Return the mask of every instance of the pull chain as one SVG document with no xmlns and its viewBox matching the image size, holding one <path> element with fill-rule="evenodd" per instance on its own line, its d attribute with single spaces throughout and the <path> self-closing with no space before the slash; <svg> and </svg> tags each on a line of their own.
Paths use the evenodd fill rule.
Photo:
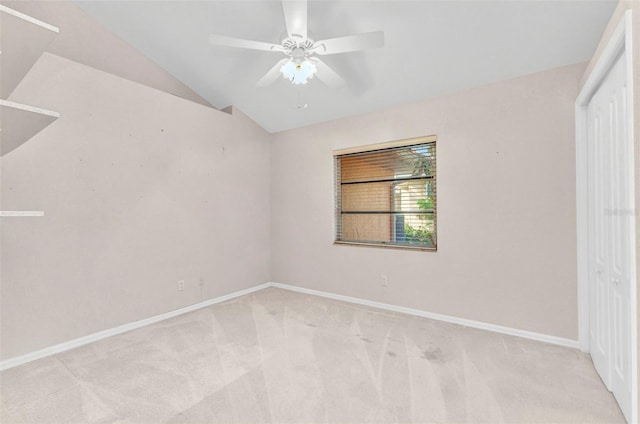
<svg viewBox="0 0 640 424">
<path fill-rule="evenodd" d="M 303 87 L 298 87 L 297 90 L 297 104 L 296 106 L 297 110 L 302 111 L 308 108 L 308 104 L 306 102 L 305 96 L 303 92 Z"/>
</svg>

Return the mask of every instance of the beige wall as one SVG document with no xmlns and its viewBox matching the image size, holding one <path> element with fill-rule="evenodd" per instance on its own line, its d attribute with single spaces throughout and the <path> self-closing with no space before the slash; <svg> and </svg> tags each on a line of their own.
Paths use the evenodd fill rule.
<svg viewBox="0 0 640 424">
<path fill-rule="evenodd" d="M 640 0 L 622 0 L 619 3 L 609 23 L 594 55 L 587 67 L 581 81 L 581 87 L 585 83 L 611 37 L 627 10 L 632 10 L 632 41 L 634 96 L 634 147 L 635 151 L 634 155 L 636 160 L 635 167 L 635 191 L 636 249 L 637 303 L 640 306 L 640 185 L 640 75 Z M 640 355 L 640 327 L 638 327 L 639 334 L 637 338 L 638 346 L 638 354 Z M 638 315 L 637 319 L 640 323 L 640 307 L 637 311 Z M 640 405 L 640 391 L 638 391 L 638 402 Z M 640 363 L 640 356 L 638 360 Z"/>
<path fill-rule="evenodd" d="M 2 210 L 44 210 L 43 218 L 2 218 L 1 245 L 1 359 L 7 359 L 91 333 L 141 319 L 269 281 L 269 241 L 270 151 L 268 134 L 237 111 L 230 115 L 51 54 L 43 55 L 10 99 L 58 111 L 62 117 L 23 145 L 2 158 L 1 193 Z M 185 291 L 177 292 L 177 281 L 185 279 Z"/>
<path fill-rule="evenodd" d="M 574 103 L 585 64 L 578 64 L 477 88 L 453 95 L 281 133 L 274 135 L 272 145 L 272 281 L 280 282 L 577 340 L 577 304 L 575 194 Z M 438 136 L 438 252 L 430 252 L 334 245 L 334 198 L 332 149 L 431 135 Z M 381 287 L 380 274 L 388 275 L 388 288 Z"/>
</svg>

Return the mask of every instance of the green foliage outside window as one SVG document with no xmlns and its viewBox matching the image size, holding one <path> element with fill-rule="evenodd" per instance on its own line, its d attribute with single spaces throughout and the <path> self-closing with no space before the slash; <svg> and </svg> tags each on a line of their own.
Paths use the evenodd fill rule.
<svg viewBox="0 0 640 424">
<path fill-rule="evenodd" d="M 414 244 L 430 246 L 435 246 L 434 232 L 426 229 L 425 227 L 421 227 L 415 228 L 409 224 L 405 224 L 405 238 L 406 242 L 410 244 Z"/>
<path fill-rule="evenodd" d="M 411 244 L 418 244 L 422 245 L 435 246 L 434 231 L 426 228 L 426 223 L 422 226 L 415 228 L 409 224 L 405 224 L 404 233 L 406 241 Z M 417 205 L 420 210 L 427 212 L 433 212 L 435 209 L 435 197 L 433 194 L 433 188 L 431 182 L 427 186 L 427 197 L 422 199 L 417 199 Z M 426 221 L 428 218 L 433 219 L 433 215 L 418 215 L 421 220 Z"/>
</svg>

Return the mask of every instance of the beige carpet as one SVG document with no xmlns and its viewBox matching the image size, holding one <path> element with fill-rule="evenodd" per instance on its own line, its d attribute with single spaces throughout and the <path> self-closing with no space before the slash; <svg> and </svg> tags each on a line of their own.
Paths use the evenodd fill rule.
<svg viewBox="0 0 640 424">
<path fill-rule="evenodd" d="M 612 423 L 624 421 L 615 401 L 597 376 L 587 356 L 574 350 L 405 315 L 391 313 L 272 288 L 271 288 L 0 373 L 2 423 L 363 423 L 487 422 Z"/>
</svg>

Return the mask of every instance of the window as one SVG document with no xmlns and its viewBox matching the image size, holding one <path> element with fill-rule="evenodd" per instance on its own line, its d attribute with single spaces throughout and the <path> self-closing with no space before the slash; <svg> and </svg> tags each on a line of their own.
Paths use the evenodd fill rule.
<svg viewBox="0 0 640 424">
<path fill-rule="evenodd" d="M 436 136 L 425 137 L 357 148 L 335 151 L 336 211 L 336 243 L 358 244 L 435 250 L 437 245 L 436 230 Z"/>
</svg>

